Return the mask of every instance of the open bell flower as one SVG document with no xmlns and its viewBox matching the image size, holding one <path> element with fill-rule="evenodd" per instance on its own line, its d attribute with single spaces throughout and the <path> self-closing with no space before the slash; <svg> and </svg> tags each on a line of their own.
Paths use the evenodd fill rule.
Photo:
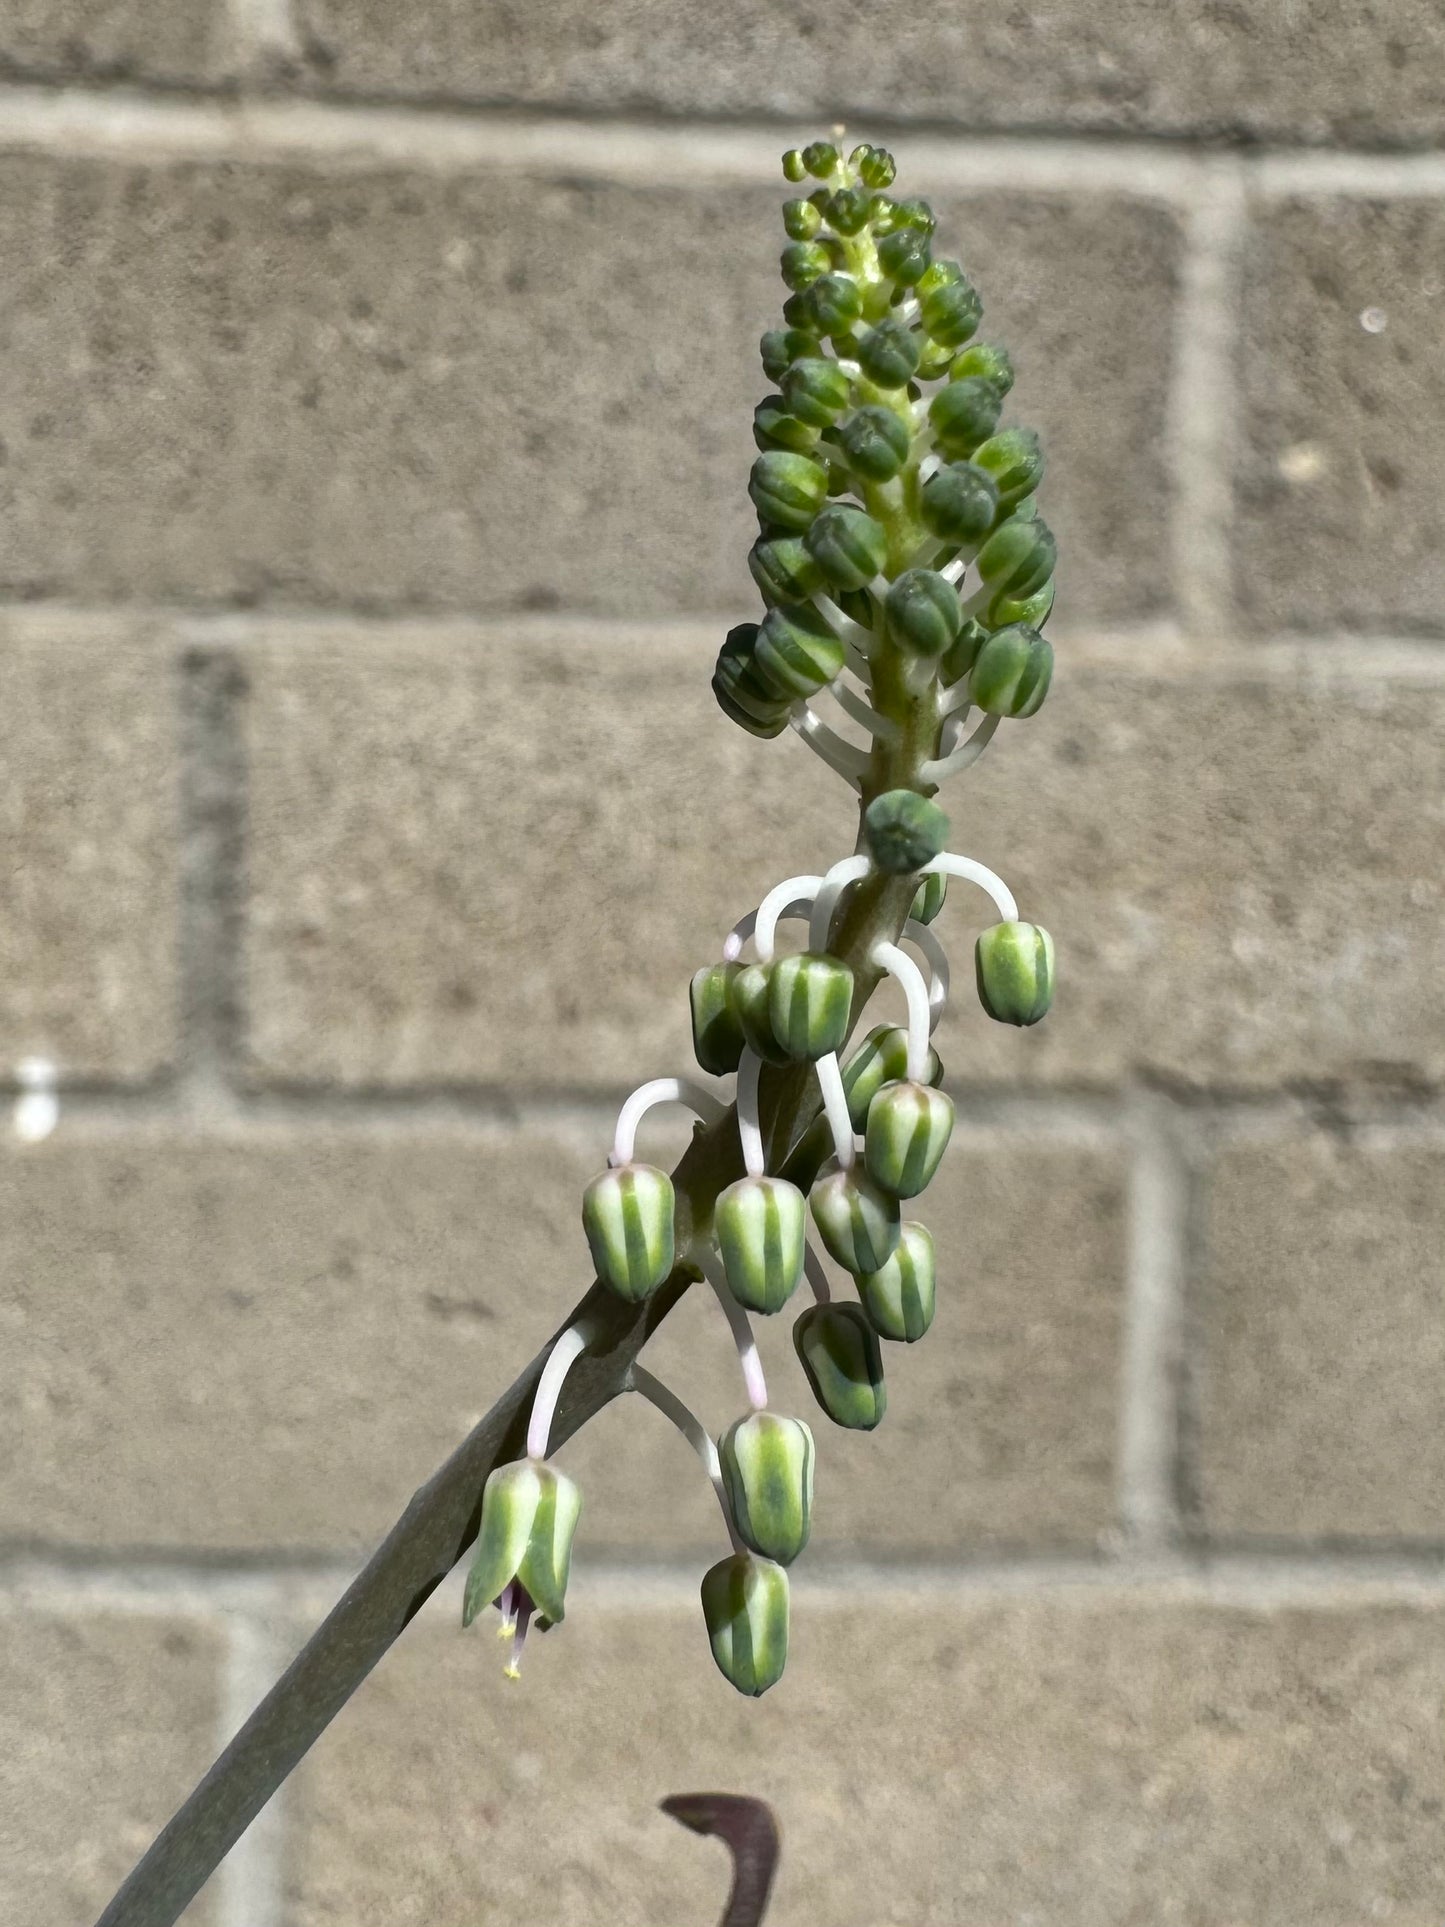
<svg viewBox="0 0 1445 1927">
<path fill-rule="evenodd" d="M 512 1641 L 506 1672 L 515 1679 L 529 1622 L 535 1613 L 540 1630 L 563 1620 L 573 1538 L 581 1509 L 581 1495 L 576 1483 L 545 1461 L 529 1458 L 493 1469 L 484 1486 L 481 1526 L 464 1593 L 463 1624 L 468 1627 L 485 1605 L 495 1602 L 502 1614 L 501 1634 Z"/>
</svg>

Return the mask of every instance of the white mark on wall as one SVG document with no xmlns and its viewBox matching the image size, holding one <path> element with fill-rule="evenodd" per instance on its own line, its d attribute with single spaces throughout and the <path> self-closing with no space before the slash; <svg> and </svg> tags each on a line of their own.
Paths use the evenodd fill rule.
<svg viewBox="0 0 1445 1927">
<path fill-rule="evenodd" d="M 17 1066 L 16 1075 L 20 1090 L 12 1115 L 12 1128 L 17 1139 L 23 1143 L 38 1143 L 49 1137 L 59 1121 L 58 1069 L 50 1059 L 36 1056 L 23 1059 Z"/>
</svg>

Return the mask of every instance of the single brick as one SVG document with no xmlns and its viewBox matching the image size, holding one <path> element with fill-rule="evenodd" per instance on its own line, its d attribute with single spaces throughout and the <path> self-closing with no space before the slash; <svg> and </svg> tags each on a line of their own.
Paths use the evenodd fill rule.
<svg viewBox="0 0 1445 1927">
<path fill-rule="evenodd" d="M 985 898 L 955 883 L 936 929 L 954 953 L 958 998 L 939 1032 L 939 1050 L 952 1077 L 1106 1082 L 1146 1075 L 1201 1086 L 1259 1089 L 1294 1080 L 1437 1084 L 1445 1074 L 1445 977 L 1438 968 L 1442 884 L 1439 746 L 1445 723 L 1445 685 L 1433 664 L 1374 665 L 1367 651 L 1347 660 L 1262 663 L 1246 656 L 1146 670 L 1075 661 L 1065 644 L 1050 697 L 1036 719 L 1004 726 L 954 811 L 956 845 L 1003 873 L 1027 917 L 1045 925 L 1057 939 L 1057 1000 L 1041 1025 L 1019 1032 L 984 1018 L 970 990 L 967 943 L 991 913 Z"/>
<path fill-rule="evenodd" d="M 0 588 L 10 593 L 444 609 L 581 607 L 624 615 L 755 609 L 743 558 L 756 526 L 746 494 L 752 408 L 766 388 L 755 344 L 779 318 L 780 183 L 752 188 L 639 187 L 532 175 L 291 164 L 152 164 L 14 155 L 0 162 L 0 341 L 11 377 L 0 399 Z M 1070 615 L 1140 614 L 1157 605 L 1163 507 L 1153 448 L 1161 439 L 1177 237 L 1168 217 L 1127 201 L 983 196 L 960 206 L 955 246 L 987 262 L 985 295 L 1018 319 L 1019 409 L 1061 429 L 1048 511 L 1078 535 Z M 1099 465 L 1109 467 L 1109 518 L 1097 510 Z"/>
<path fill-rule="evenodd" d="M 212 1631 L 183 1619 L 71 1611 L 62 1616 L 10 1606 L 0 1613 L 0 1917 L 26 1927 L 76 1927 L 93 1919 L 214 1756 L 220 1739 L 219 1645 Z M 217 1919 L 214 1891 L 200 1895 L 183 1916 L 188 1927 L 210 1927 Z"/>
<path fill-rule="evenodd" d="M 224 0 L 184 0 L 184 4 L 156 5 L 143 0 L 0 0 L 0 78 L 80 81 L 178 81 L 217 78 L 225 68 L 228 41 Z"/>
<path fill-rule="evenodd" d="M 1445 372 L 1439 356 L 1439 295 L 1419 265 L 1445 254 L 1445 203 L 1425 198 L 1288 200 L 1256 210 L 1243 275 L 1245 313 L 1235 554 L 1241 612 L 1255 629 L 1357 629 L 1378 633 L 1439 632 L 1445 596 Z"/>
<path fill-rule="evenodd" d="M 782 1863 L 768 1927 L 869 1927 L 885 1919 L 965 1927 L 1117 1927 L 1118 1922 L 1248 1921 L 1262 1927 L 1354 1927 L 1369 1919 L 1433 1923 L 1445 1907 L 1439 1840 L 1445 1725 L 1445 1645 L 1439 1607 L 1240 1609 L 1104 1588 L 1048 1598 L 949 1591 L 820 1594 L 797 1584 L 787 1675 L 760 1703 L 739 1699 L 714 1671 L 694 1598 L 577 1595 L 564 1626 L 527 1650 L 520 1687 L 502 1679 L 496 1641 L 450 1624 L 454 1599 L 391 1653 L 301 1769 L 287 1891 L 292 1926 L 536 1918 L 561 1926 L 714 1920 L 726 1891 L 727 1858 L 655 1811 L 662 1796 L 710 1786 L 769 1799 L 782 1822 Z"/>
<path fill-rule="evenodd" d="M 175 1046 L 177 839 L 176 693 L 172 670 L 155 638 L 142 629 L 61 615 L 0 617 L 0 759 L 7 773 L 0 815 L 0 1064 L 7 1079 L 26 1056 L 51 1059 L 62 1079 L 142 1079 L 168 1064 Z"/>
<path fill-rule="evenodd" d="M 723 12 L 703 12 L 678 0 L 649 0 L 601 10 L 577 0 L 516 14 L 497 1 L 430 0 L 402 15 L 383 0 L 298 0 L 310 65 L 317 83 L 339 88 L 516 103 L 687 114 L 772 114 L 824 127 L 835 118 L 938 121 L 963 128 L 1082 129 L 1429 142 L 1445 134 L 1442 19 L 1430 0 L 1324 0 L 1306 36 L 1285 8 L 1216 9 L 1201 1 L 1165 10 L 1141 0 L 1040 0 L 1023 35 L 1012 17 L 974 1 L 918 0 L 890 8 L 886 32 L 868 4 L 807 1 L 784 10 L 745 0 Z M 810 131 L 779 125 L 778 145 Z"/>
<path fill-rule="evenodd" d="M 602 1118 L 595 1133 L 263 1133 L 242 1139 L 71 1131 L 0 1160 L 0 1257 L 14 1285 L 4 1324 L 17 1390 L 0 1415 L 0 1538 L 79 1545 L 355 1551 L 376 1541 L 417 1486 L 530 1359 L 591 1279 L 580 1219 L 580 1189 L 606 1157 L 608 1129 Z M 1004 1142 L 965 1142 L 946 1165 L 922 1214 L 939 1239 L 940 1308 L 935 1331 L 920 1348 L 889 1347 L 893 1395 L 886 1426 L 868 1441 L 840 1434 L 820 1417 L 818 1544 L 838 1549 L 873 1544 L 931 1551 L 979 1542 L 1088 1542 L 1110 1522 L 1121 1242 L 1121 1172 L 1107 1154 Z M 636 1400 L 608 1411 L 562 1454 L 587 1494 L 581 1545 L 657 1552 L 710 1547 L 720 1531 L 712 1494 L 683 1442 Z M 648 1358 L 718 1433 L 741 1409 L 740 1383 L 726 1327 L 707 1289 L 696 1290 L 655 1338 Z M 762 1332 L 778 1406 L 811 1415 L 784 1317 Z M 644 1147 L 665 1159 L 681 1145 L 681 1121 L 652 1131 Z"/>
<path fill-rule="evenodd" d="M 1205 1531 L 1219 1535 L 1445 1541 L 1445 1300 L 1439 1258 L 1445 1238 L 1445 1154 L 1438 1145 L 1353 1143 L 1318 1137 L 1280 1144 L 1233 1146 L 1218 1155 L 1206 1178 L 1203 1247 L 1191 1305 L 1197 1341 L 1194 1394 L 1201 1515 Z"/>
</svg>

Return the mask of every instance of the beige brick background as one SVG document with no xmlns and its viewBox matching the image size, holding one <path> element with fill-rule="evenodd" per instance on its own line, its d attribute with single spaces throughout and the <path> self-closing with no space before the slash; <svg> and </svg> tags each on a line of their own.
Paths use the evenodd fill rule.
<svg viewBox="0 0 1445 1927">
<path fill-rule="evenodd" d="M 1441 1927 L 1445 1749 L 1445 375 L 1445 22 L 1432 0 L 1158 7 L 1139 0 L 732 6 L 352 0 L 0 0 L 0 1361 L 0 1920 L 82 1927 L 428 1472 L 504 1386 L 587 1281 L 576 1203 L 630 1082 L 687 1065 L 686 977 L 771 882 L 851 847 L 846 795 L 794 739 L 759 745 L 722 722 L 706 686 L 718 637 L 755 605 L 744 565 L 756 336 L 776 315 L 777 153 L 837 119 L 889 143 L 972 269 L 1020 371 L 1012 409 L 1049 439 L 1048 513 L 1063 547 L 1055 692 L 950 798 L 958 843 L 1001 871 L 1060 944 L 1062 989 L 1048 1025 L 1004 1035 L 961 997 L 939 1039 L 961 1123 L 926 1212 L 941 1249 L 940 1311 L 927 1343 L 890 1358 L 890 1412 L 877 1435 L 821 1437 L 814 1544 L 798 1575 L 789 1675 L 763 1703 L 739 1702 L 710 1668 L 694 1588 L 718 1549 L 715 1506 L 684 1446 L 647 1411 L 611 1408 L 563 1456 L 586 1490 L 573 1610 L 510 1690 L 446 1587 L 187 1915 L 207 1927 L 472 1927 L 483 1919 L 671 1927 L 719 1912 L 726 1861 L 655 1812 L 663 1794 L 712 1784 L 772 1799 L 786 1840 L 773 1921 L 978 1927 Z M 714 1306 L 693 1294 L 656 1337 L 652 1362 L 719 1428 L 738 1400 Z M 37 1143 L 9 1115 L 33 1057 L 59 1068 L 59 1125 Z M 802 1398 L 786 1330 L 760 1334 L 781 1404 Z M 970 924 L 960 900 L 942 920 L 966 988 Z"/>
</svg>

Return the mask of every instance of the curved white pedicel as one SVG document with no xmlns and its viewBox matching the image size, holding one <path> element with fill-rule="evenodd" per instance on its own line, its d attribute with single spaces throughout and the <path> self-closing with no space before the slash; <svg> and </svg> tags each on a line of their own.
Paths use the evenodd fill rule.
<svg viewBox="0 0 1445 1927">
<path fill-rule="evenodd" d="M 925 876 L 932 873 L 956 876 L 979 885 L 992 899 L 998 909 L 1001 921 L 1017 921 L 1018 907 L 1015 899 L 1005 883 L 993 872 L 974 860 L 945 852 L 926 865 L 920 874 Z"/>
<path fill-rule="evenodd" d="M 866 753 L 849 743 L 826 725 L 804 700 L 794 705 L 789 714 L 789 724 L 806 744 L 831 768 L 856 790 L 861 787 L 861 779 L 868 769 L 870 758 Z"/>
<path fill-rule="evenodd" d="M 894 944 L 880 941 L 871 952 L 873 962 L 894 977 L 903 990 L 907 1004 L 908 1076 L 911 1081 L 926 1084 L 930 1029 L 930 1005 L 928 987 L 916 962 Z"/>
<path fill-rule="evenodd" d="M 836 1053 L 830 1052 L 817 1060 L 815 1067 L 825 1114 L 833 1137 L 836 1157 L 841 1168 L 847 1169 L 855 1162 L 856 1144 L 840 1067 Z"/>
<path fill-rule="evenodd" d="M 745 1047 L 741 1053 L 736 1079 L 736 1100 L 739 1132 L 746 1173 L 751 1176 L 764 1176 L 766 1167 L 759 1120 L 759 1082 L 762 1060 L 749 1048 Z"/>
<path fill-rule="evenodd" d="M 699 1261 L 704 1274 L 715 1293 L 726 1317 L 734 1340 L 749 1402 L 753 1410 L 763 1410 L 767 1404 L 767 1389 L 762 1363 L 746 1308 L 732 1295 L 719 1259 L 713 1252 L 707 1252 Z"/>
<path fill-rule="evenodd" d="M 674 1102 L 685 1104 L 707 1124 L 717 1123 L 726 1112 L 727 1105 L 719 1095 L 691 1079 L 677 1078 L 658 1078 L 645 1083 L 630 1095 L 619 1112 L 609 1163 L 613 1168 L 633 1162 L 636 1131 L 642 1118 L 649 1109 L 661 1103 Z"/>
<path fill-rule="evenodd" d="M 777 924 L 781 916 L 788 913 L 795 901 L 806 906 L 811 906 L 825 879 L 817 875 L 799 875 L 774 886 L 765 896 L 758 907 L 754 921 L 753 936 L 758 960 L 765 964 L 773 962 Z"/>
<path fill-rule="evenodd" d="M 873 737 L 891 741 L 896 740 L 900 733 L 900 726 L 874 709 L 863 695 L 844 680 L 844 676 L 841 672 L 828 687 L 828 691 L 848 716 L 867 730 Z"/>
<path fill-rule="evenodd" d="M 746 943 L 753 937 L 758 915 L 757 909 L 746 913 L 734 926 L 723 946 L 723 958 L 726 963 L 739 960 Z M 778 913 L 778 921 L 797 916 L 808 917 L 812 906 L 812 896 L 796 898 Z"/>
<path fill-rule="evenodd" d="M 741 1552 L 744 1548 L 733 1524 L 716 1445 L 694 1414 L 664 1383 L 640 1365 L 633 1365 L 631 1386 L 667 1417 L 693 1448 L 702 1464 L 716 1493 L 734 1551 Z"/>
<path fill-rule="evenodd" d="M 949 750 L 943 757 L 923 763 L 920 770 L 921 781 L 936 784 L 970 767 L 982 755 L 998 728 L 1001 718 L 993 714 L 985 714 L 967 739 Z"/>
<path fill-rule="evenodd" d="M 947 1004 L 951 978 L 949 960 L 941 942 L 930 926 L 910 917 L 905 924 L 901 940 L 912 944 L 922 952 L 930 970 L 928 993 L 930 1012 L 930 1032 L 936 1029 Z"/>
<path fill-rule="evenodd" d="M 592 1320 L 583 1318 L 567 1328 L 556 1340 L 543 1367 L 533 1399 L 527 1434 L 527 1456 L 540 1460 L 547 1458 L 555 1411 L 568 1371 L 593 1337 Z"/>
<path fill-rule="evenodd" d="M 850 663 L 866 676 L 869 672 L 869 649 L 875 638 L 871 630 L 847 615 L 830 595 L 823 591 L 816 591 L 810 599 L 813 607 L 843 644 Z"/>
<path fill-rule="evenodd" d="M 844 889 L 867 875 L 871 866 L 867 854 L 857 854 L 844 859 L 830 867 L 812 898 L 808 941 L 809 949 L 815 952 L 826 952 L 830 928 L 838 901 Z"/>
</svg>

